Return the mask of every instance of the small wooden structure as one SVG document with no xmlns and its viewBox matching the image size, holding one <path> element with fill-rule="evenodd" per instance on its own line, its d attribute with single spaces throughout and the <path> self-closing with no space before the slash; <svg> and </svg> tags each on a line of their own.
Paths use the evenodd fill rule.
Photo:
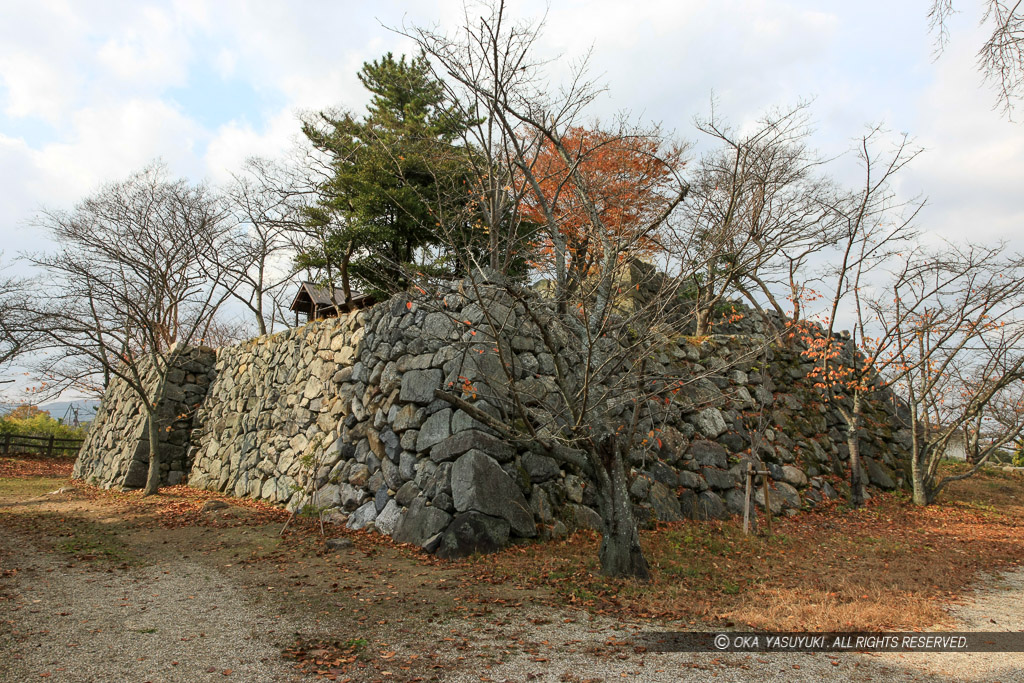
<svg viewBox="0 0 1024 683">
<path fill-rule="evenodd" d="M 290 310 L 295 311 L 297 325 L 299 321 L 299 313 L 306 314 L 306 321 L 337 316 L 341 312 L 363 307 L 373 303 L 372 298 L 368 295 L 352 290 L 350 299 L 346 298 L 343 289 L 336 287 L 322 287 L 309 282 L 302 282 L 300 287 L 290 306 Z"/>
<path fill-rule="evenodd" d="M 755 470 L 752 464 L 748 460 L 746 471 L 745 497 L 743 527 L 744 534 L 750 534 L 751 522 L 755 521 L 752 513 L 757 514 L 754 509 L 753 490 L 756 484 L 755 477 L 760 475 L 763 485 L 765 519 L 768 535 L 772 536 L 772 519 L 770 493 L 768 478 L 771 472 L 767 470 Z"/>
</svg>

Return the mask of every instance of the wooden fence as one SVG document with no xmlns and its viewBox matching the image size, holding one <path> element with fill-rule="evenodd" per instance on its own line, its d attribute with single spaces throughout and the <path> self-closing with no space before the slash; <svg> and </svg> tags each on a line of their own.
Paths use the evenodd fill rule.
<svg viewBox="0 0 1024 683">
<path fill-rule="evenodd" d="M 56 454 L 69 455 L 77 452 L 84 440 L 83 438 L 58 438 L 52 435 L 46 436 L 17 435 L 8 433 L 0 437 L 0 453 L 6 456 L 14 452 L 23 453 L 27 452 L 43 454 L 50 458 Z"/>
</svg>

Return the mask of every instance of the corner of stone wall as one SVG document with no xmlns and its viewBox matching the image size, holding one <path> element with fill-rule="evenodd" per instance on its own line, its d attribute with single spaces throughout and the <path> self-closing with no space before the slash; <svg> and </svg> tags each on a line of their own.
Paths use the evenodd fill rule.
<svg viewBox="0 0 1024 683">
<path fill-rule="evenodd" d="M 73 476 L 106 488 L 139 489 L 145 485 L 149 463 L 148 420 L 142 400 L 124 380 L 115 377 L 108 386 L 94 421 L 76 459 Z M 156 414 L 160 429 L 161 485 L 174 485 L 182 482 L 187 474 L 186 454 L 189 446 L 193 419 L 213 378 L 212 370 L 216 355 L 212 349 L 201 347 L 183 347 L 176 350 L 162 386 L 156 386 L 157 380 L 151 370 L 143 373 L 149 377 L 149 386 L 159 397 Z"/>
</svg>

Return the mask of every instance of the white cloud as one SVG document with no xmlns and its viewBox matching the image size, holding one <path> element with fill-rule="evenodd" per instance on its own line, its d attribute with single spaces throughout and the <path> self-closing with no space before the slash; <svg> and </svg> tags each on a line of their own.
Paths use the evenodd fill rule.
<svg viewBox="0 0 1024 683">
<path fill-rule="evenodd" d="M 4 110 L 7 115 L 13 117 L 24 117 L 37 116 L 51 123 L 57 122 L 61 114 L 67 110 L 73 98 L 73 89 L 67 87 L 63 77 L 57 67 L 36 56 L 28 54 L 11 54 L 0 58 L 0 76 L 7 91 L 7 95 Z"/>
<path fill-rule="evenodd" d="M 207 146 L 204 160 L 208 179 L 215 183 L 222 183 L 227 181 L 242 168 L 244 161 L 250 157 L 281 158 L 291 149 L 293 140 L 298 134 L 298 121 L 294 112 L 289 108 L 276 113 L 262 128 L 258 129 L 250 125 L 231 122 L 218 129 Z"/>
<path fill-rule="evenodd" d="M 112 34 L 97 50 L 97 64 L 110 76 L 134 88 L 157 88 L 183 85 L 186 80 L 191 51 L 188 39 L 188 27 L 183 25 L 166 12 L 156 8 L 143 6 L 138 12 L 116 27 Z"/>
<path fill-rule="evenodd" d="M 918 140 L 927 151 L 907 175 L 929 195 L 929 205 L 922 217 L 922 227 L 950 239 L 996 240 L 1009 238 L 1017 249 L 1024 249 L 1024 206 L 1020 193 L 1024 183 L 1024 132 L 1020 123 L 1010 122 L 991 109 L 996 100 L 994 94 L 982 84 L 980 76 L 974 67 L 974 51 L 984 34 L 974 27 L 957 35 L 949 51 L 937 64 L 937 77 L 922 95 L 919 103 Z"/>
</svg>

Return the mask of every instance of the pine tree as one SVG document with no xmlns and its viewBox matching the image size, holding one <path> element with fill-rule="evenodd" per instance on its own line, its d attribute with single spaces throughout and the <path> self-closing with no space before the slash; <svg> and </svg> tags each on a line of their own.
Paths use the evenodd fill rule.
<svg viewBox="0 0 1024 683">
<path fill-rule="evenodd" d="M 306 212 L 308 225 L 320 238 L 299 256 L 299 266 L 318 269 L 349 292 L 353 277 L 366 291 L 381 293 L 403 284 L 402 272 L 411 266 L 423 271 L 442 267 L 445 260 L 437 230 L 443 212 L 438 197 L 450 198 L 466 173 L 466 149 L 455 144 L 469 123 L 446 106 L 443 86 L 431 74 L 429 63 L 423 55 L 407 61 L 404 55 L 397 61 L 390 52 L 381 59 L 364 65 L 357 78 L 373 95 L 362 120 L 348 113 L 339 116 L 324 111 L 303 126 L 303 132 L 313 145 L 328 156 L 333 175 L 320 186 L 320 200 Z"/>
</svg>

